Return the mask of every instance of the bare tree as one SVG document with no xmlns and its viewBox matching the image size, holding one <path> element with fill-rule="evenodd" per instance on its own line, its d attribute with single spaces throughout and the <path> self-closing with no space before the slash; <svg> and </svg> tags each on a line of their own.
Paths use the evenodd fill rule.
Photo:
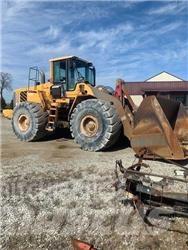
<svg viewBox="0 0 188 250">
<path fill-rule="evenodd" d="M 12 80 L 12 78 L 11 74 L 3 72 L 0 72 L 0 96 L 1 104 L 1 108 L 3 108 L 3 104 L 5 101 L 3 97 L 3 92 L 5 89 L 8 90 L 12 90 L 11 84 Z"/>
</svg>

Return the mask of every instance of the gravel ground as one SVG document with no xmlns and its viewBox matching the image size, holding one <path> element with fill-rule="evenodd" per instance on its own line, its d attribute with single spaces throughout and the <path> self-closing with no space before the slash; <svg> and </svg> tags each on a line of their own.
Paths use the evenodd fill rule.
<svg viewBox="0 0 188 250">
<path fill-rule="evenodd" d="M 157 220 L 154 227 L 150 227 L 145 224 L 137 213 L 132 216 L 132 209 L 129 205 L 125 206 L 119 202 L 120 193 L 115 192 L 112 184 L 114 181 L 114 167 L 116 159 L 121 159 L 126 167 L 130 166 L 135 159 L 133 151 L 121 144 L 114 147 L 111 151 L 94 153 L 81 151 L 67 135 L 66 138 L 58 139 L 64 136 L 63 134 L 40 142 L 30 143 L 19 142 L 14 136 L 11 130 L 10 121 L 2 119 L 1 126 L 2 137 L 1 198 L 1 228 L 0 249 L 72 249 L 70 244 L 71 236 L 92 243 L 99 249 L 188 249 L 188 224 L 186 219 L 178 218 L 174 220 Z M 173 175 L 173 170 L 178 167 L 164 163 L 147 161 L 151 166 L 153 172 L 164 174 L 168 173 Z M 183 186 L 177 185 L 177 190 L 183 190 Z"/>
</svg>

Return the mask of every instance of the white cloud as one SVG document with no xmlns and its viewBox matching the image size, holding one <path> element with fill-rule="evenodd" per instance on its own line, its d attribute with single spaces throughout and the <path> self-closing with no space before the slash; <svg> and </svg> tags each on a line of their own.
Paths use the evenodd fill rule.
<svg viewBox="0 0 188 250">
<path fill-rule="evenodd" d="M 124 23 L 126 24 L 120 24 L 112 28 L 103 29 L 86 31 L 80 31 L 77 36 L 77 39 L 82 43 L 79 47 L 80 50 L 83 50 L 91 48 L 94 46 L 95 46 L 103 50 L 107 48 L 109 46 L 115 41 L 116 41 L 122 37 L 123 37 L 129 34 L 134 30 L 133 25 L 129 23 Z"/>
<path fill-rule="evenodd" d="M 54 55 L 55 56 L 59 54 L 59 56 L 64 55 L 65 55 L 71 51 L 71 46 L 69 42 L 64 40 L 59 41 L 61 42 L 50 44 L 42 44 L 35 47 L 31 50 L 26 53 L 29 55 L 37 55 L 39 56 L 44 55 L 48 55 L 48 58 L 50 55 Z"/>
<path fill-rule="evenodd" d="M 46 35 L 58 36 L 63 38 L 59 41 L 48 44 L 41 44 L 35 45 L 33 49 L 27 52 L 28 55 L 49 55 L 53 56 L 66 54 L 89 54 L 93 53 L 97 51 L 102 53 L 108 50 L 112 55 L 113 50 L 117 49 L 118 45 L 117 41 L 123 37 L 129 34 L 133 31 L 133 26 L 129 23 L 125 24 L 120 24 L 113 28 L 101 29 L 97 30 L 83 31 L 79 31 L 72 33 L 67 33 L 61 32 L 56 28 L 51 26 L 45 34 Z M 116 48 L 112 47 L 117 43 Z"/>
<path fill-rule="evenodd" d="M 186 63 L 188 59 L 187 54 L 187 39 L 182 33 L 186 31 L 185 15 L 178 15 L 179 19 L 168 19 L 169 15 L 164 15 L 159 18 L 157 14 L 152 16 L 146 15 L 146 8 L 140 9 L 140 5 L 136 2 L 102 3 L 72 3 L 68 2 L 60 4 L 45 3 L 37 5 L 35 0 L 27 3 L 17 0 L 18 6 L 12 5 L 8 6 L 7 21 L 3 30 L 3 65 L 5 70 L 13 74 L 15 81 L 15 87 L 17 83 L 25 85 L 27 82 L 28 66 L 37 65 L 48 72 L 48 59 L 65 55 L 76 55 L 91 61 L 95 64 L 97 71 L 97 80 L 98 84 L 107 84 L 114 83 L 116 78 L 121 77 L 129 81 L 146 79 L 151 73 L 178 67 L 187 74 L 185 68 Z"/>
<path fill-rule="evenodd" d="M 179 31 L 179 28 L 185 26 L 184 22 L 180 21 L 173 20 L 169 22 L 165 22 L 163 19 L 157 22 L 155 19 L 143 25 L 137 27 L 135 31 L 136 36 L 141 40 L 144 39 L 146 44 L 147 43 L 148 43 L 155 39 L 160 37 L 162 35 L 169 33 L 173 31 Z M 173 34 L 174 36 L 174 33 Z"/>
<path fill-rule="evenodd" d="M 148 11 L 148 14 L 153 15 L 161 15 L 176 14 L 180 12 L 186 8 L 187 6 L 188 8 L 187 2 L 180 1 L 182 2 L 177 1 L 175 2 L 173 2 L 165 4 L 164 3 L 163 1 L 163 5 L 159 7 L 153 8 Z"/>
<path fill-rule="evenodd" d="M 14 0 L 11 1 L 9 0 L 2 2 L 2 15 L 3 21 L 9 21 L 15 17 L 21 12 L 30 7 L 31 7 L 32 3 L 31 1 Z"/>
<path fill-rule="evenodd" d="M 55 25 L 50 25 L 50 26 L 46 31 L 44 35 L 49 38 L 54 39 L 56 39 L 60 34 L 61 30 L 57 27 L 53 26 Z"/>
<path fill-rule="evenodd" d="M 159 28 L 157 32 L 158 32 L 159 36 L 161 33 L 161 35 L 167 33 L 171 31 L 178 30 L 179 27 L 183 25 L 183 23 L 179 22 L 176 22 L 172 23 L 165 25 L 160 27 L 162 28 Z"/>
</svg>

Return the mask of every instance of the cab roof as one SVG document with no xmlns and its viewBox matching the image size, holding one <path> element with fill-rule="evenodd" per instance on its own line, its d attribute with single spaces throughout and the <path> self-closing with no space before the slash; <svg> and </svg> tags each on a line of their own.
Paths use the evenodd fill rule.
<svg viewBox="0 0 188 250">
<path fill-rule="evenodd" d="M 63 60 L 70 59 L 75 59 L 80 60 L 86 63 L 92 63 L 84 59 L 74 56 L 63 56 L 65 57 L 61 57 L 50 59 L 49 61 L 51 62 Z"/>
</svg>

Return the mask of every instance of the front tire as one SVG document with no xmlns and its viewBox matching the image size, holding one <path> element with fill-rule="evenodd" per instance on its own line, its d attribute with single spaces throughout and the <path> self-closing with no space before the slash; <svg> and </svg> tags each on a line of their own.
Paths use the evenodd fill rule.
<svg viewBox="0 0 188 250">
<path fill-rule="evenodd" d="M 47 122 L 48 114 L 47 112 L 42 110 L 42 107 L 38 104 L 34 103 L 22 102 L 20 104 L 16 105 L 13 112 L 12 123 L 12 127 L 14 132 L 18 139 L 22 140 L 23 141 L 35 141 L 40 139 L 45 136 L 47 132 L 45 128 Z"/>
<path fill-rule="evenodd" d="M 84 101 L 77 105 L 73 112 L 71 116 L 70 123 L 70 129 L 72 133 L 73 138 L 75 139 L 76 143 L 80 145 L 82 149 L 92 151 L 98 151 L 106 149 L 110 147 L 116 143 L 119 137 L 121 130 L 121 124 L 120 119 L 113 105 L 108 102 L 102 100 L 94 99 L 90 99 Z"/>
</svg>

